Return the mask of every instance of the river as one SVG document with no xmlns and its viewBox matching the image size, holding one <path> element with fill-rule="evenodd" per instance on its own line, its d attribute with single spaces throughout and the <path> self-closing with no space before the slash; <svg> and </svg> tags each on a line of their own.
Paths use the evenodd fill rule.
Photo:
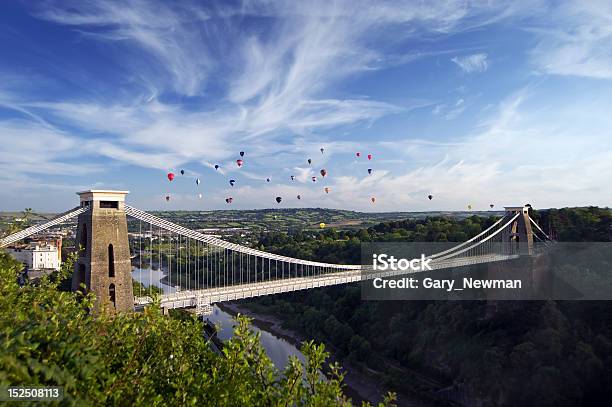
<svg viewBox="0 0 612 407">
<path fill-rule="evenodd" d="M 295 346 L 284 339 L 276 336 L 252 324 L 253 331 L 260 333 L 260 341 L 266 352 L 276 367 L 282 371 L 287 365 L 290 356 L 295 356 L 304 363 L 305 359 L 303 355 Z M 213 305 L 213 314 L 205 317 L 215 324 L 220 325 L 220 329 L 217 334 L 219 338 L 223 341 L 230 339 L 233 333 L 233 327 L 235 323 L 233 316 L 221 309 L 217 305 Z"/>
</svg>

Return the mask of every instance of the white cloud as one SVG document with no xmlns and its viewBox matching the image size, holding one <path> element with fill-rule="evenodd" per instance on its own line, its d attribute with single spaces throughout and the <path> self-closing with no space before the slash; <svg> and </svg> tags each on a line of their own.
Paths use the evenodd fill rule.
<svg viewBox="0 0 612 407">
<path fill-rule="evenodd" d="M 17 175 L 28 174 L 40 174 L 70 176 L 81 175 L 96 172 L 100 168 L 92 164 L 78 162 L 74 160 L 79 157 L 78 148 L 81 142 L 76 138 L 72 137 L 55 130 L 39 124 L 20 120 L 6 120 L 0 122 L 0 133 L 3 147 L 0 151 L 0 178 L 10 179 Z"/>
<path fill-rule="evenodd" d="M 608 206 L 612 199 L 612 190 L 600 187 L 612 180 L 612 140 L 609 129 L 609 117 L 604 113 L 611 106 L 607 97 L 594 98 L 590 95 L 575 95 L 575 100 L 554 101 L 553 106 L 541 103 L 547 96 L 524 89 L 510 96 L 501 103 L 494 115 L 480 125 L 481 131 L 460 139 L 460 143 L 452 145 L 424 143 L 409 139 L 401 150 L 407 151 L 406 160 L 416 166 L 402 174 L 392 173 L 381 179 L 374 189 L 381 198 L 376 201 L 379 207 L 390 210 L 398 205 L 417 210 L 430 208 L 443 209 L 459 209 L 470 203 L 476 208 L 486 209 L 490 202 L 498 206 L 531 203 L 537 207 L 548 207 L 590 205 Z M 364 186 L 356 179 L 347 179 L 344 187 L 358 190 Z M 422 198 L 431 192 L 435 198 L 430 204 Z M 400 144 L 392 143 L 388 147 L 400 150 Z M 558 117 L 566 117 L 561 123 Z"/>
<path fill-rule="evenodd" d="M 550 11 L 550 18 L 533 30 L 541 39 L 531 53 L 534 62 L 540 71 L 550 74 L 580 76 L 601 79 L 612 79 L 612 2 L 606 0 L 563 3 Z"/>
<path fill-rule="evenodd" d="M 580 192 L 595 188 L 609 172 L 605 164 L 609 150 L 602 131 L 587 126 L 592 117 L 558 129 L 549 112 L 538 119 L 523 106 L 527 97 L 521 94 L 509 99 L 490 122 L 482 123 L 476 134 L 447 143 L 434 143 L 424 140 L 384 143 L 330 140 L 325 131 L 368 123 L 390 114 L 404 113 L 430 102 L 393 103 L 339 91 L 344 83 L 359 74 L 451 51 L 425 53 L 416 51 L 397 58 L 392 47 L 420 36 L 429 41 L 527 12 L 516 3 L 490 2 L 477 7 L 457 2 L 352 1 L 324 2 L 270 2 L 246 1 L 238 7 L 133 0 L 125 3 L 92 1 L 66 2 L 44 2 L 36 16 L 84 32 L 83 41 L 98 41 L 107 46 L 110 59 L 125 54 L 125 80 L 142 81 L 145 87 L 118 93 L 112 103 L 94 98 L 63 100 L 28 100 L 26 96 L 1 98 L 3 105 L 25 116 L 20 124 L 0 122 L 0 139 L 24 137 L 18 149 L 0 152 L 0 164 L 6 180 L 20 171 L 26 174 L 66 174 L 76 170 L 76 163 L 94 155 L 146 168 L 174 169 L 187 163 L 222 164 L 220 174 L 237 174 L 234 161 L 238 149 L 248 151 L 243 176 L 257 182 L 266 177 L 262 164 L 280 184 L 234 189 L 238 205 L 259 207 L 273 195 L 294 196 L 301 191 L 305 199 L 290 205 L 316 205 L 315 197 L 323 196 L 325 205 L 366 210 L 426 209 L 430 207 L 462 209 L 468 200 L 480 202 L 527 199 L 543 203 L 580 202 Z M 540 41 L 532 56 L 542 72 L 611 78 L 609 8 L 604 4 L 565 6 L 568 29 L 539 31 Z M 381 158 L 372 176 L 365 176 L 363 167 L 329 168 L 332 173 L 326 183 L 334 192 L 325 196 L 322 183 L 313 184 L 309 179 L 341 153 L 365 150 L 366 146 Z M 487 53 L 457 56 L 451 60 L 466 72 L 484 72 L 490 67 Z M 431 112 L 447 119 L 458 117 L 475 98 L 466 97 L 434 106 Z M 208 96 L 212 77 L 215 103 L 181 105 L 163 97 L 169 90 L 183 96 Z M 266 27 L 245 28 L 237 22 L 255 15 L 266 20 Z M 589 134 L 589 141 L 607 148 L 590 150 L 587 143 L 575 142 L 579 134 Z M 93 173 L 101 168 L 86 163 L 77 170 Z M 559 108 L 570 117 L 577 114 L 573 104 Z M 399 161 L 408 156 L 397 172 L 384 167 Z M 542 150 L 556 158 L 540 163 Z M 436 195 L 435 201 L 422 203 L 428 192 Z M 305 156 L 316 160 L 312 167 L 306 167 Z M 372 194 L 379 198 L 374 206 L 368 200 Z M 570 17 L 572 7 L 579 11 L 573 21 Z M 576 37 L 585 43 L 581 55 Z M 288 181 L 292 172 L 298 178 L 293 184 Z M 323 144 L 327 152 L 322 156 L 317 150 Z M 39 146 L 54 144 L 47 152 Z M 19 162 L 19 154 L 31 157 Z M 567 150 L 577 155 L 567 157 Z"/>
<path fill-rule="evenodd" d="M 461 57 L 454 57 L 450 60 L 458 65 L 464 72 L 468 73 L 479 72 L 483 72 L 487 70 L 489 65 L 488 61 L 488 57 L 486 53 L 479 53 Z"/>
<path fill-rule="evenodd" d="M 487 120 L 479 124 L 477 132 L 447 143 L 438 143 L 427 140 L 409 139 L 402 141 L 375 142 L 361 146 L 371 151 L 379 151 L 371 165 L 376 169 L 369 177 L 363 165 L 350 172 L 333 168 L 333 174 L 323 182 L 311 183 L 308 178 L 316 173 L 306 166 L 299 175 L 305 183 L 272 185 L 259 188 L 252 188 L 236 202 L 241 207 L 272 207 L 270 196 L 284 196 L 284 206 L 321 206 L 369 211 L 414 210 L 454 210 L 466 208 L 469 203 L 477 210 L 488 210 L 491 203 L 498 207 L 530 203 L 539 208 L 566 206 L 598 205 L 607 206 L 612 200 L 612 190 L 600 187 L 612 179 L 612 139 L 609 132 L 609 120 L 604 113 L 609 106 L 582 94 L 574 100 L 557 101 L 549 110 L 541 101 L 547 96 L 525 89 L 511 95 L 501 102 Z M 385 169 L 384 161 L 377 158 L 387 156 L 397 157 L 405 164 L 391 171 Z M 329 186 L 332 191 L 328 196 L 323 191 L 323 186 Z M 558 122 L 559 115 L 569 118 L 567 122 Z M 295 193 L 301 193 L 304 199 L 298 202 Z M 428 194 L 434 194 L 433 202 L 426 199 Z M 377 199 L 375 205 L 369 201 L 372 195 Z M 589 134 L 588 140 L 583 138 L 582 134 Z"/>
<path fill-rule="evenodd" d="M 346 1 L 333 6 L 325 2 L 315 5 L 295 3 L 246 3 L 239 9 L 208 10 L 194 6 L 187 7 L 134 0 L 120 7 L 113 2 L 90 1 L 66 3 L 51 2 L 41 5 L 36 15 L 47 20 L 74 27 L 96 36 L 83 39 L 136 45 L 156 60 L 155 67 L 165 69 L 171 78 L 154 78 L 145 71 L 134 72 L 136 77 L 146 77 L 145 84 L 163 81 L 152 88 L 147 86 L 146 94 L 135 94 L 112 103 L 105 101 L 43 101 L 11 100 L 13 110 L 38 111 L 42 117 L 53 116 L 58 126 L 67 125 L 89 135 L 82 144 L 82 151 L 145 167 L 169 169 L 191 161 L 208 163 L 225 161 L 234 154 L 236 144 L 255 152 L 265 145 L 258 158 L 273 154 L 270 148 L 291 133 L 310 137 L 317 131 L 360 122 L 370 122 L 386 115 L 408 110 L 427 102 L 411 103 L 404 107 L 365 98 L 331 98 L 326 95 L 336 82 L 360 71 L 366 71 L 379 54 L 370 45 L 372 30 L 384 38 L 387 24 L 403 25 L 406 35 L 412 35 L 412 23 L 423 22 L 426 31 L 446 31 L 460 23 L 462 17 L 472 11 L 446 4 L 443 11 L 433 6 L 402 7 L 398 4 L 383 3 L 360 7 Z M 229 68 L 223 71 L 227 85 L 227 96 L 211 110 L 183 110 L 178 105 L 166 104 L 157 99 L 158 89 L 172 88 L 188 96 L 204 91 L 206 79 L 218 66 Z M 269 17 L 269 35 L 244 32 L 227 16 L 250 16 L 257 15 Z M 242 47 L 212 55 L 212 48 L 224 47 L 230 36 Z M 229 28 L 227 33 L 218 32 L 219 26 L 210 26 L 211 14 Z M 213 43 L 209 30 L 224 38 L 221 43 Z M 403 10 L 399 15 L 394 8 Z"/>
<path fill-rule="evenodd" d="M 187 95 L 199 94 L 201 87 L 213 67 L 213 62 L 208 45 L 203 40 L 202 34 L 198 26 L 205 24 L 208 17 L 202 10 L 191 8 L 184 9 L 165 3 L 139 0 L 121 1 L 85 1 L 48 2 L 40 6 L 37 17 L 62 24 L 81 28 L 88 38 L 119 43 L 126 42 L 137 45 L 156 60 L 157 64 L 145 64 L 138 62 L 139 67 L 162 66 L 171 79 L 167 81 L 174 89 Z M 130 53 L 124 53 L 122 57 L 130 59 Z"/>
<path fill-rule="evenodd" d="M 460 116 L 465 110 L 468 106 L 463 98 L 459 98 L 455 103 L 454 107 L 445 114 L 444 117 L 447 120 L 451 120 L 456 118 Z"/>
<path fill-rule="evenodd" d="M 432 114 L 437 115 L 439 115 L 442 111 L 446 109 L 446 104 L 437 104 L 432 110 Z"/>
</svg>

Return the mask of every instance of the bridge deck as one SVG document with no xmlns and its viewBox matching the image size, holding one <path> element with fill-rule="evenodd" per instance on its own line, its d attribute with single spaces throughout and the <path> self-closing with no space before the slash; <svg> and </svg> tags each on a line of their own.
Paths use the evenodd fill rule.
<svg viewBox="0 0 612 407">
<path fill-rule="evenodd" d="M 170 309 L 196 307 L 198 303 L 198 298 L 202 298 L 210 304 L 256 297 L 266 295 L 276 294 L 327 286 L 350 283 L 380 277 L 386 277 L 409 274 L 407 271 L 390 271 L 378 272 L 358 270 L 351 270 L 326 274 L 314 277 L 303 277 L 273 280 L 267 280 L 262 282 L 204 289 L 198 290 L 182 291 L 161 296 L 161 307 Z M 517 255 L 485 255 L 466 258 L 444 260 L 431 263 L 431 268 L 435 270 L 514 259 L 520 257 Z M 152 303 L 151 297 L 139 297 L 135 299 L 136 308 Z"/>
</svg>

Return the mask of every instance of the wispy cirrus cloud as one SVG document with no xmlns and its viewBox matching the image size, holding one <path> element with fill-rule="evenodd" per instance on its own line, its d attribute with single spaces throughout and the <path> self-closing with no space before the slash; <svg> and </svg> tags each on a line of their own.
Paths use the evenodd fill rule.
<svg viewBox="0 0 612 407">
<path fill-rule="evenodd" d="M 542 95 L 525 87 L 505 98 L 488 117 L 479 124 L 478 131 L 459 139 L 452 147 L 408 140 L 404 149 L 407 161 L 413 162 L 417 167 L 402 173 L 393 172 L 380 179 L 372 190 L 379 195 L 378 206 L 388 209 L 398 204 L 420 209 L 433 208 L 441 209 L 464 208 L 468 203 L 485 210 L 490 202 L 498 206 L 531 203 L 539 207 L 555 207 L 560 202 L 576 206 L 592 204 L 607 206 L 612 199 L 612 190 L 600 188 L 612 177 L 612 138 L 605 124 L 608 120 L 604 113 L 608 105 L 599 98 L 590 101 L 587 95 L 576 101 L 558 101 L 552 106 L 541 103 Z M 358 178 L 346 179 L 341 187 L 356 192 L 364 186 Z M 589 143 L 580 143 L 576 141 L 576 134 L 589 134 Z M 435 198 L 431 203 L 425 202 L 424 197 L 431 192 Z M 399 143 L 385 143 L 388 148 L 399 148 Z M 559 116 L 569 119 L 559 123 Z"/>
<path fill-rule="evenodd" d="M 475 73 L 504 68 L 500 52 L 493 41 L 482 41 L 473 34 L 507 18 L 528 28 L 536 49 L 520 50 L 531 55 L 528 68 L 547 74 L 609 78 L 609 7 L 604 3 L 564 5 L 547 17 L 551 8 L 530 2 L 465 3 L 442 1 L 337 1 L 293 2 L 252 0 L 239 3 L 83 0 L 70 2 L 48 1 L 30 6 L 31 15 L 48 22 L 74 44 L 91 45 L 92 55 L 105 68 L 98 71 L 67 54 L 54 60 L 54 70 L 40 72 L 58 82 L 40 92 L 39 75 L 19 75 L 19 67 L 7 71 L 7 61 L 0 62 L 1 72 L 10 74 L 0 98 L 0 139 L 25 138 L 0 156 L 5 179 L 23 175 L 35 185 L 46 176 L 76 173 L 100 176 L 112 166 L 130 167 L 133 173 L 184 168 L 194 177 L 215 164 L 222 164 L 220 171 L 208 170 L 224 185 L 218 196 L 234 191 L 237 206 L 258 206 L 278 195 L 293 197 L 301 190 L 305 199 L 287 198 L 290 205 L 326 205 L 358 209 L 424 209 L 421 199 L 429 193 L 447 197 L 444 208 L 463 207 L 474 195 L 487 200 L 530 196 L 549 203 L 538 191 L 547 190 L 552 201 L 593 187 L 596 181 L 576 181 L 574 173 L 601 181 L 607 151 L 604 134 L 587 125 L 592 116 L 558 129 L 546 110 L 537 119 L 526 105 L 532 99 L 524 94 L 514 95 L 498 106 L 499 98 L 515 90 L 486 88 L 488 110 L 478 108 L 474 92 L 478 75 L 460 75 L 458 85 L 456 72 Z M 544 139 L 559 160 L 537 163 L 535 149 L 546 150 Z M 376 153 L 373 164 L 356 160 L 353 152 L 367 150 Z M 586 143 L 572 144 L 577 134 L 586 134 L 601 150 L 589 150 Z M 324 166 L 331 172 L 325 183 L 309 181 Z M 234 163 L 239 150 L 247 150 L 246 163 L 240 171 Z M 491 117 L 467 127 L 468 112 Z M 564 149 L 594 156 L 592 163 L 565 154 Z M 578 113 L 575 103 L 557 107 L 569 117 Z M 239 178 L 240 188 L 228 188 L 224 175 Z M 420 81 L 430 81 L 436 88 L 420 89 Z M 588 165 L 588 169 L 571 172 L 571 166 Z M 429 107 L 424 119 L 417 114 L 422 107 Z M 322 193 L 324 185 L 332 186 L 333 194 Z M 531 170 L 542 172 L 545 176 L 527 176 Z M 374 193 L 379 198 L 374 206 L 368 199 Z M 518 151 L 510 158 L 499 151 Z M 74 91 L 66 82 L 89 92 Z M 367 176 L 367 166 L 375 167 L 372 176 Z M 309 157 L 315 160 L 310 168 L 305 160 Z M 551 103 L 543 96 L 540 107 Z M 54 143 L 47 153 L 43 146 Z M 276 182 L 264 182 L 268 175 Z"/>
<path fill-rule="evenodd" d="M 488 57 L 487 53 L 479 53 L 460 57 L 454 57 L 450 60 L 461 68 L 464 72 L 468 73 L 479 72 L 483 72 L 487 70 L 489 66 Z"/>
<path fill-rule="evenodd" d="M 574 2 L 563 3 L 550 10 L 551 18 L 537 24 L 533 30 L 540 38 L 536 47 L 530 52 L 534 63 L 540 71 L 550 74 L 578 76 L 602 79 L 612 79 L 612 3 L 608 1 Z"/>
<path fill-rule="evenodd" d="M 119 7 L 116 2 L 92 1 L 78 2 L 48 2 L 36 7 L 35 16 L 58 24 L 78 28 L 86 40 L 135 46 L 155 61 L 156 72 L 137 72 L 146 84 L 154 83 L 153 89 L 171 89 L 188 96 L 206 92 L 208 76 L 227 72 L 226 92 L 214 109 L 186 110 L 177 105 L 161 102 L 157 92 L 134 95 L 109 105 L 107 101 L 20 101 L 17 105 L 55 117 L 58 125 L 76 126 L 90 135 L 87 144 L 98 153 L 119 161 L 150 167 L 168 168 L 189 161 L 211 162 L 226 159 L 235 152 L 229 144 L 253 145 L 266 138 L 269 142 L 288 132 L 306 135 L 322 130 L 362 122 L 368 122 L 414 108 L 366 98 L 332 98 L 328 96 L 330 88 L 347 77 L 371 69 L 372 64 L 398 64 L 398 58 L 381 58 L 381 53 L 371 42 L 373 29 L 381 39 L 389 37 L 388 25 L 398 26 L 392 35 L 409 38 L 416 29 L 434 34 L 460 28 L 465 17 L 477 19 L 498 9 L 469 9 L 444 3 L 444 7 L 400 2 L 365 3 L 360 8 L 349 2 L 307 4 L 289 3 L 246 2 L 241 7 L 159 3 L 133 0 Z M 236 16 L 266 17 L 269 21 L 267 34 L 237 26 Z M 169 133 L 178 143 L 167 143 Z M 168 75 L 157 78 L 160 68 Z M 139 69 L 136 64 L 125 69 Z"/>
<path fill-rule="evenodd" d="M 129 43 L 139 47 L 145 52 L 135 57 L 140 58 L 144 55 L 149 55 L 155 63 L 147 65 L 154 68 L 152 74 L 157 75 L 164 72 L 169 76 L 165 83 L 175 90 L 187 95 L 197 94 L 202 89 L 202 85 L 207 78 L 214 65 L 209 46 L 200 25 L 206 23 L 209 17 L 205 11 L 194 6 L 181 7 L 177 4 L 151 2 L 142 0 L 116 1 L 86 1 L 53 1 L 39 4 L 35 14 L 38 18 L 69 26 L 76 27 L 89 39 L 117 43 Z M 125 58 L 131 59 L 130 53 L 125 53 Z M 153 83 L 162 84 L 158 79 Z M 139 63 L 135 68 L 145 64 Z M 129 62 L 134 63 L 135 58 Z"/>
</svg>

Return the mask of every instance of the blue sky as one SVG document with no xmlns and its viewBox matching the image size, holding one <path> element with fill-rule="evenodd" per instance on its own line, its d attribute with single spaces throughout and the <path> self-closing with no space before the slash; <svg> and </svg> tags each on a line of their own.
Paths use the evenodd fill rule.
<svg viewBox="0 0 612 407">
<path fill-rule="evenodd" d="M 462 210 L 470 203 L 475 209 L 530 203 L 538 207 L 612 204 L 612 4 L 608 1 L 568 2 L 336 1 L 155 2 L 143 1 L 77 1 L 3 2 L 0 23 L 0 210 L 63 210 L 76 205 L 75 191 L 92 188 L 130 189 L 129 203 L 144 209 L 216 209 L 228 207 L 224 198 L 233 196 L 232 208 L 327 207 L 369 211 Z M 240 150 L 246 152 L 241 169 L 234 164 Z M 178 174 L 174 182 L 165 180 L 168 170 Z M 324 180 L 318 173 L 322 167 L 329 172 Z M 276 205 L 275 196 L 283 196 L 282 205 Z"/>
</svg>

